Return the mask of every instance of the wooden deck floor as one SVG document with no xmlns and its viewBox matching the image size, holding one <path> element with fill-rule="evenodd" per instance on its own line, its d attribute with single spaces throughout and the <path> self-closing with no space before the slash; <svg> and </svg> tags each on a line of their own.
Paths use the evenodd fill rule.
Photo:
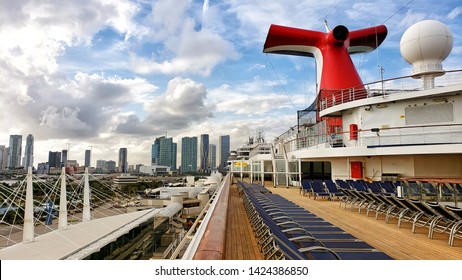
<svg viewBox="0 0 462 280">
<path fill-rule="evenodd" d="M 324 219 L 341 228 L 345 231 L 368 243 L 379 250 L 398 260 L 462 260 L 462 240 L 456 240 L 454 248 L 447 245 L 448 234 L 435 234 L 434 239 L 427 239 L 428 228 L 418 228 L 415 234 L 411 233 L 411 223 L 404 223 L 398 228 L 396 219 L 391 219 L 390 223 L 386 223 L 383 216 L 376 220 L 375 216 L 366 217 L 364 210 L 360 213 L 339 207 L 339 201 L 317 200 L 299 194 L 299 187 L 286 188 L 282 187 L 277 188 L 267 187 L 272 193 L 279 194 Z M 237 192 L 236 186 L 232 184 L 231 188 L 229 205 L 231 210 L 228 214 L 228 226 L 226 246 L 226 260 L 234 260 L 263 259 L 261 255 L 240 197 Z"/>
<path fill-rule="evenodd" d="M 260 260 L 264 259 L 256 240 L 251 226 L 243 205 L 242 200 L 238 193 L 236 185 L 234 183 L 230 188 L 227 222 L 226 243 L 225 256 L 225 260 Z"/>
<path fill-rule="evenodd" d="M 345 231 L 368 243 L 377 249 L 386 253 L 394 259 L 403 260 L 462 260 L 462 240 L 456 239 L 454 247 L 448 246 L 448 234 L 440 233 L 435 234 L 434 239 L 427 239 L 428 228 L 417 228 L 416 233 L 412 233 L 411 228 L 412 224 L 405 222 L 398 228 L 397 223 L 397 219 L 391 219 L 388 225 L 384 220 L 384 216 L 379 216 L 378 220 L 375 219 L 375 215 L 366 217 L 365 212 L 352 211 L 343 207 L 339 207 L 339 202 L 322 199 L 315 200 L 306 196 L 300 195 L 298 187 L 288 188 L 279 188 L 269 187 L 268 189 L 273 193 L 278 194 L 301 206 L 320 217 L 343 229 Z"/>
</svg>

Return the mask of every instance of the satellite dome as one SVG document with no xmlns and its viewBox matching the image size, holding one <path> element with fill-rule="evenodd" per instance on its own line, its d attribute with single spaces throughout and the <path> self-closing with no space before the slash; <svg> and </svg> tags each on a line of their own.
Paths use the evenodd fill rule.
<svg viewBox="0 0 462 280">
<path fill-rule="evenodd" d="M 453 46 L 453 35 L 449 28 L 444 24 L 435 20 L 424 20 L 409 27 L 403 35 L 400 42 L 400 51 L 402 56 L 407 62 L 413 66 L 413 77 L 418 78 L 427 74 L 431 74 L 433 77 L 443 75 L 444 71 L 442 67 L 442 61 L 447 58 L 451 51 Z"/>
</svg>

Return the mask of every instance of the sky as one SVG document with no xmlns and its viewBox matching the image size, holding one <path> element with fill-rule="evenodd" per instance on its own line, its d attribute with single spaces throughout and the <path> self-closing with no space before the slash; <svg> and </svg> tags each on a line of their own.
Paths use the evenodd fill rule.
<svg viewBox="0 0 462 280">
<path fill-rule="evenodd" d="M 373 52 L 352 56 L 353 60 L 364 83 L 380 80 L 380 66 L 384 69 L 383 78 L 389 78 L 411 74 L 412 69 L 400 55 L 399 42 L 406 29 L 418 21 L 432 19 L 441 21 L 451 29 L 454 37 L 453 51 L 443 64 L 445 70 L 460 69 L 462 58 L 462 2 L 458 0 L 435 1 L 423 0 L 372 1 L 310 0 L 230 0 L 226 1 L 170 0 L 91 0 L 75 1 L 53 0 L 1 0 L 0 6 L 0 145 L 9 146 L 9 134 L 23 134 L 23 151 L 27 134 L 34 134 L 34 164 L 47 161 L 49 151 L 69 150 L 69 158 L 84 164 L 84 150 L 92 150 L 92 166 L 98 159 L 117 160 L 119 147 L 127 147 L 129 164 L 150 164 L 151 145 L 156 137 L 168 135 L 181 147 L 181 138 L 210 134 L 210 144 L 218 144 L 219 135 L 230 135 L 232 151 L 236 149 L 257 131 L 262 131 L 268 143 L 297 123 L 296 112 L 309 106 L 315 97 L 315 59 L 262 53 L 262 49 L 270 24 L 276 24 L 325 32 L 324 19 L 331 28 L 344 24 L 350 31 L 382 24 L 387 25 L 388 35 L 383 44 Z"/>
</svg>

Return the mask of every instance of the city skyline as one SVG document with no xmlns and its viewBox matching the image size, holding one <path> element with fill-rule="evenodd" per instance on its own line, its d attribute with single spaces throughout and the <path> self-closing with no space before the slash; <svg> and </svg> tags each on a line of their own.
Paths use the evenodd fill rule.
<svg viewBox="0 0 462 280">
<path fill-rule="evenodd" d="M 49 0 L 38 1 L 22 0 L 12 5 L 10 1 L 0 1 L 0 38 L 3 43 L 0 47 L 1 95 L 0 110 L 3 120 L 0 124 L 0 144 L 8 145 L 10 135 L 34 135 L 34 164 L 47 161 L 49 151 L 68 150 L 68 158 L 83 162 L 85 150 L 91 150 L 92 165 L 99 159 L 117 160 L 118 148 L 128 147 L 131 162 L 150 164 L 149 152 L 154 139 L 167 134 L 178 144 L 184 136 L 211 135 L 210 143 L 218 144 L 219 135 L 231 135 L 230 149 L 235 150 L 258 130 L 265 132 L 266 140 L 270 141 L 295 125 L 297 111 L 307 108 L 316 97 L 315 63 L 313 58 L 274 55 L 261 53 L 270 24 L 276 24 L 325 32 L 324 19 L 331 28 L 342 24 L 351 30 L 386 24 L 389 34 L 377 51 L 352 57 L 364 83 L 410 74 L 412 69 L 400 54 L 399 45 L 401 36 L 408 27 L 421 20 L 432 19 L 441 21 L 450 28 L 454 36 L 453 52 L 442 64 L 445 71 L 459 68 L 462 57 L 462 7 L 459 0 L 449 0 L 442 3 L 427 0 L 373 1 L 263 1 L 232 1 L 224 2 L 189 0 L 172 1 L 168 0 L 89 0 L 84 4 L 78 1 L 71 1 L 65 5 Z"/>
<path fill-rule="evenodd" d="M 169 166 L 172 171 L 177 170 L 181 172 L 180 167 L 177 163 L 183 164 L 185 162 L 190 166 L 193 159 L 195 163 L 192 167 L 193 170 L 188 170 L 185 172 L 195 172 L 199 171 L 204 172 L 210 169 L 215 169 L 224 166 L 218 162 L 225 155 L 229 155 L 229 145 L 230 139 L 229 135 L 220 135 L 218 144 L 209 143 L 209 134 L 201 134 L 200 138 L 202 142 L 198 142 L 198 137 L 183 137 L 181 140 L 180 149 L 177 148 L 178 143 L 173 142 L 173 138 L 162 136 L 155 139 L 152 145 L 152 150 L 149 152 L 151 164 L 146 164 L 138 162 L 129 162 L 127 148 L 119 148 L 117 171 L 128 170 L 128 166 L 141 165 L 147 166 L 152 165 Z M 104 162 L 113 162 L 112 159 L 92 159 L 91 150 L 85 150 L 84 155 L 83 162 L 73 158 L 68 158 L 68 150 L 55 151 L 48 151 L 47 160 L 38 162 L 34 164 L 33 160 L 34 142 L 34 136 L 28 133 L 25 143 L 24 155 L 22 158 L 22 164 L 13 167 L 15 168 L 22 167 L 27 170 L 27 163 L 39 170 L 38 165 L 48 164 L 48 168 L 53 168 L 58 169 L 72 162 L 72 165 L 77 164 L 84 167 L 95 167 L 106 164 Z M 22 146 L 22 135 L 10 135 L 10 145 L 13 145 L 13 149 L 5 145 L 0 145 L 0 152 L 2 168 L 9 167 L 11 158 L 9 150 L 21 152 Z M 198 151 L 204 149 L 203 144 L 208 147 L 202 152 L 207 154 L 203 159 L 199 158 Z M 208 163 L 204 167 L 200 168 L 202 159 Z M 188 159 L 184 162 L 184 157 L 192 157 L 192 159 Z M 3 161 L 9 163 L 3 167 Z M 185 147 L 188 151 L 186 152 L 182 151 Z M 22 157 L 18 153 L 16 157 Z"/>
</svg>

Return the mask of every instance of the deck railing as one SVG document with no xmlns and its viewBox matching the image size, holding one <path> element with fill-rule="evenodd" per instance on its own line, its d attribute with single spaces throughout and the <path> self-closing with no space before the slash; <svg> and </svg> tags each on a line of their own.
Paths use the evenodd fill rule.
<svg viewBox="0 0 462 280">
<path fill-rule="evenodd" d="M 345 131 L 341 133 L 333 134 L 328 134 L 321 130 L 314 134 L 301 131 L 290 135 L 290 137 L 284 138 L 280 136 L 275 143 L 283 143 L 287 152 L 291 152 L 304 149 L 333 148 L 343 146 L 344 143 L 347 146 L 370 147 L 400 146 L 413 145 L 450 144 L 462 144 L 462 124 L 447 124 L 445 125 L 436 125 L 414 126 L 387 128 L 377 128 L 358 130 L 357 133 L 358 137 L 356 141 L 350 141 L 350 131 Z M 341 143 L 343 145 L 335 145 Z"/>
<path fill-rule="evenodd" d="M 448 144 L 456 144 L 458 143 L 462 144 L 462 124 L 452 124 L 450 125 L 433 125 L 419 126 L 401 127 L 382 129 L 377 128 L 368 130 L 363 130 L 359 132 L 360 141 L 359 146 L 365 146 L 369 147 L 374 146 L 388 146 L 411 145 Z"/>
<path fill-rule="evenodd" d="M 219 188 L 214 195 L 209 201 L 183 240 L 173 254 L 171 259 L 175 259 L 184 245 L 190 240 L 189 245 L 181 259 L 188 260 L 220 260 L 224 258 L 225 250 L 227 214 L 228 206 L 229 190 L 231 182 L 231 176 L 229 173 L 223 180 Z M 201 221 L 200 227 L 199 225 L 199 221 Z"/>
<path fill-rule="evenodd" d="M 322 89 L 320 95 L 320 96 L 325 95 L 328 91 L 328 95 L 319 100 L 318 106 L 320 111 L 327 109 L 331 107 L 349 102 L 366 98 L 379 96 L 388 95 L 398 92 L 413 91 L 423 91 L 422 81 L 412 78 L 412 76 L 404 76 L 396 78 L 383 80 L 365 84 L 360 86 L 340 90 L 336 89 Z M 462 83 L 462 70 L 454 70 L 450 71 L 446 71 L 445 75 L 435 78 L 435 87 L 448 86 Z"/>
</svg>

